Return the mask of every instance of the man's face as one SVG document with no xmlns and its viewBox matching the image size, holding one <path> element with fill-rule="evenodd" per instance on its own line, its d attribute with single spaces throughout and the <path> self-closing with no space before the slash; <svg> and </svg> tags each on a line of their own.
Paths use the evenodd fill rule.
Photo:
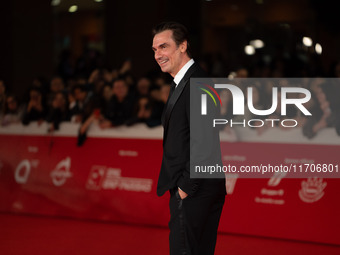
<svg viewBox="0 0 340 255">
<path fill-rule="evenodd" d="M 61 78 L 57 77 L 53 79 L 52 80 L 50 86 L 50 90 L 55 93 L 56 93 L 63 90 L 64 86 L 63 81 Z"/>
<path fill-rule="evenodd" d="M 53 101 L 52 104 L 54 108 L 61 108 L 65 106 L 66 102 L 66 100 L 63 94 L 61 93 L 57 93 L 55 96 Z"/>
<path fill-rule="evenodd" d="M 77 88 L 76 90 L 75 88 L 74 95 L 75 99 L 78 101 L 83 102 L 86 98 L 86 94 L 87 96 L 86 92 L 82 91 L 81 89 Z"/>
<path fill-rule="evenodd" d="M 9 110 L 13 111 L 17 109 L 17 103 L 15 99 L 13 97 L 9 96 L 7 99 L 7 105 Z"/>
<path fill-rule="evenodd" d="M 118 99 L 122 100 L 127 96 L 128 92 L 128 87 L 126 83 L 122 80 L 118 80 L 114 82 L 113 88 L 113 92 L 116 96 Z"/>
<path fill-rule="evenodd" d="M 149 91 L 150 85 L 150 81 L 148 80 L 149 79 L 143 78 L 139 80 L 137 84 L 137 89 L 139 93 L 143 95 L 147 95 Z"/>
<path fill-rule="evenodd" d="M 186 55 L 186 41 L 181 44 L 177 46 L 175 42 L 172 37 L 173 32 L 170 30 L 166 30 L 162 32 L 155 35 L 153 39 L 153 43 L 152 48 L 154 52 L 154 56 L 156 61 L 159 65 L 162 71 L 168 73 L 173 77 L 176 75 L 183 65 L 183 60 Z"/>
</svg>

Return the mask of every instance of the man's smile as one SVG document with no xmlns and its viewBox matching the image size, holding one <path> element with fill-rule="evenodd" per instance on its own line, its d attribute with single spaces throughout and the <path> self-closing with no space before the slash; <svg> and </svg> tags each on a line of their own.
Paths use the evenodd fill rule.
<svg viewBox="0 0 340 255">
<path fill-rule="evenodd" d="M 162 66 L 168 62 L 170 60 L 168 59 L 160 59 L 159 61 L 158 59 L 158 63 L 161 67 Z"/>
</svg>

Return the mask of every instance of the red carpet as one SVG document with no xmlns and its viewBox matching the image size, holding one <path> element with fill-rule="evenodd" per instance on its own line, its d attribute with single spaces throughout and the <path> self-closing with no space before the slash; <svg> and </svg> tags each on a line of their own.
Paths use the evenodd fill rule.
<svg viewBox="0 0 340 255">
<path fill-rule="evenodd" d="M 0 214 L 0 255 L 17 255 L 21 254 L 34 255 L 104 255 L 108 254 L 117 255 L 168 255 L 168 230 L 164 228 L 137 226 L 107 223 L 94 221 L 80 221 L 76 220 L 6 214 Z M 216 255 L 243 255 L 247 254 L 276 255 L 296 255 L 300 254 L 317 255 L 340 255 L 340 246 L 333 246 L 272 239 L 261 238 L 245 236 L 219 234 Z"/>
</svg>

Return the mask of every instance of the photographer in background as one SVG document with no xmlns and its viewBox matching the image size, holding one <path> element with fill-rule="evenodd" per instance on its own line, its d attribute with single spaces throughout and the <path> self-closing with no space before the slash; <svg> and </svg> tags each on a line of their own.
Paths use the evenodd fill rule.
<svg viewBox="0 0 340 255">
<path fill-rule="evenodd" d="M 23 117 L 22 121 L 23 125 L 27 125 L 32 121 L 38 121 L 38 125 L 40 125 L 44 120 L 46 116 L 46 107 L 44 103 L 45 100 L 43 100 L 41 90 L 37 88 L 31 88 L 29 92 L 29 99 L 24 111 Z"/>
</svg>

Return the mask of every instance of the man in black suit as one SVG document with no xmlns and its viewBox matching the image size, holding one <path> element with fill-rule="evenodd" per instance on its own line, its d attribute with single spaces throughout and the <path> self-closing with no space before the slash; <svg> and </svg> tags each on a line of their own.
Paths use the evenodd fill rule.
<svg viewBox="0 0 340 255">
<path fill-rule="evenodd" d="M 210 134 L 208 141 L 213 141 L 216 146 L 199 142 L 193 143 L 191 139 L 194 133 L 200 137 L 206 130 L 192 128 L 190 132 L 190 88 L 190 78 L 199 77 L 206 77 L 206 73 L 194 62 L 191 55 L 187 30 L 183 25 L 175 22 L 166 22 L 156 26 L 153 31 L 153 46 L 154 56 L 162 71 L 168 73 L 174 78 L 169 97 L 162 116 L 162 123 L 164 128 L 162 164 L 157 187 L 157 195 L 162 196 L 166 191 L 170 190 L 170 219 L 169 223 L 170 233 L 169 239 L 170 243 L 170 255 L 199 255 L 210 255 L 214 254 L 219 221 L 226 195 L 224 179 L 190 178 L 190 159 L 192 151 L 198 151 L 196 158 L 206 158 L 203 162 L 221 163 L 221 158 L 218 133 L 206 132 Z M 205 152 L 200 155 L 199 151 L 204 147 Z"/>
</svg>

